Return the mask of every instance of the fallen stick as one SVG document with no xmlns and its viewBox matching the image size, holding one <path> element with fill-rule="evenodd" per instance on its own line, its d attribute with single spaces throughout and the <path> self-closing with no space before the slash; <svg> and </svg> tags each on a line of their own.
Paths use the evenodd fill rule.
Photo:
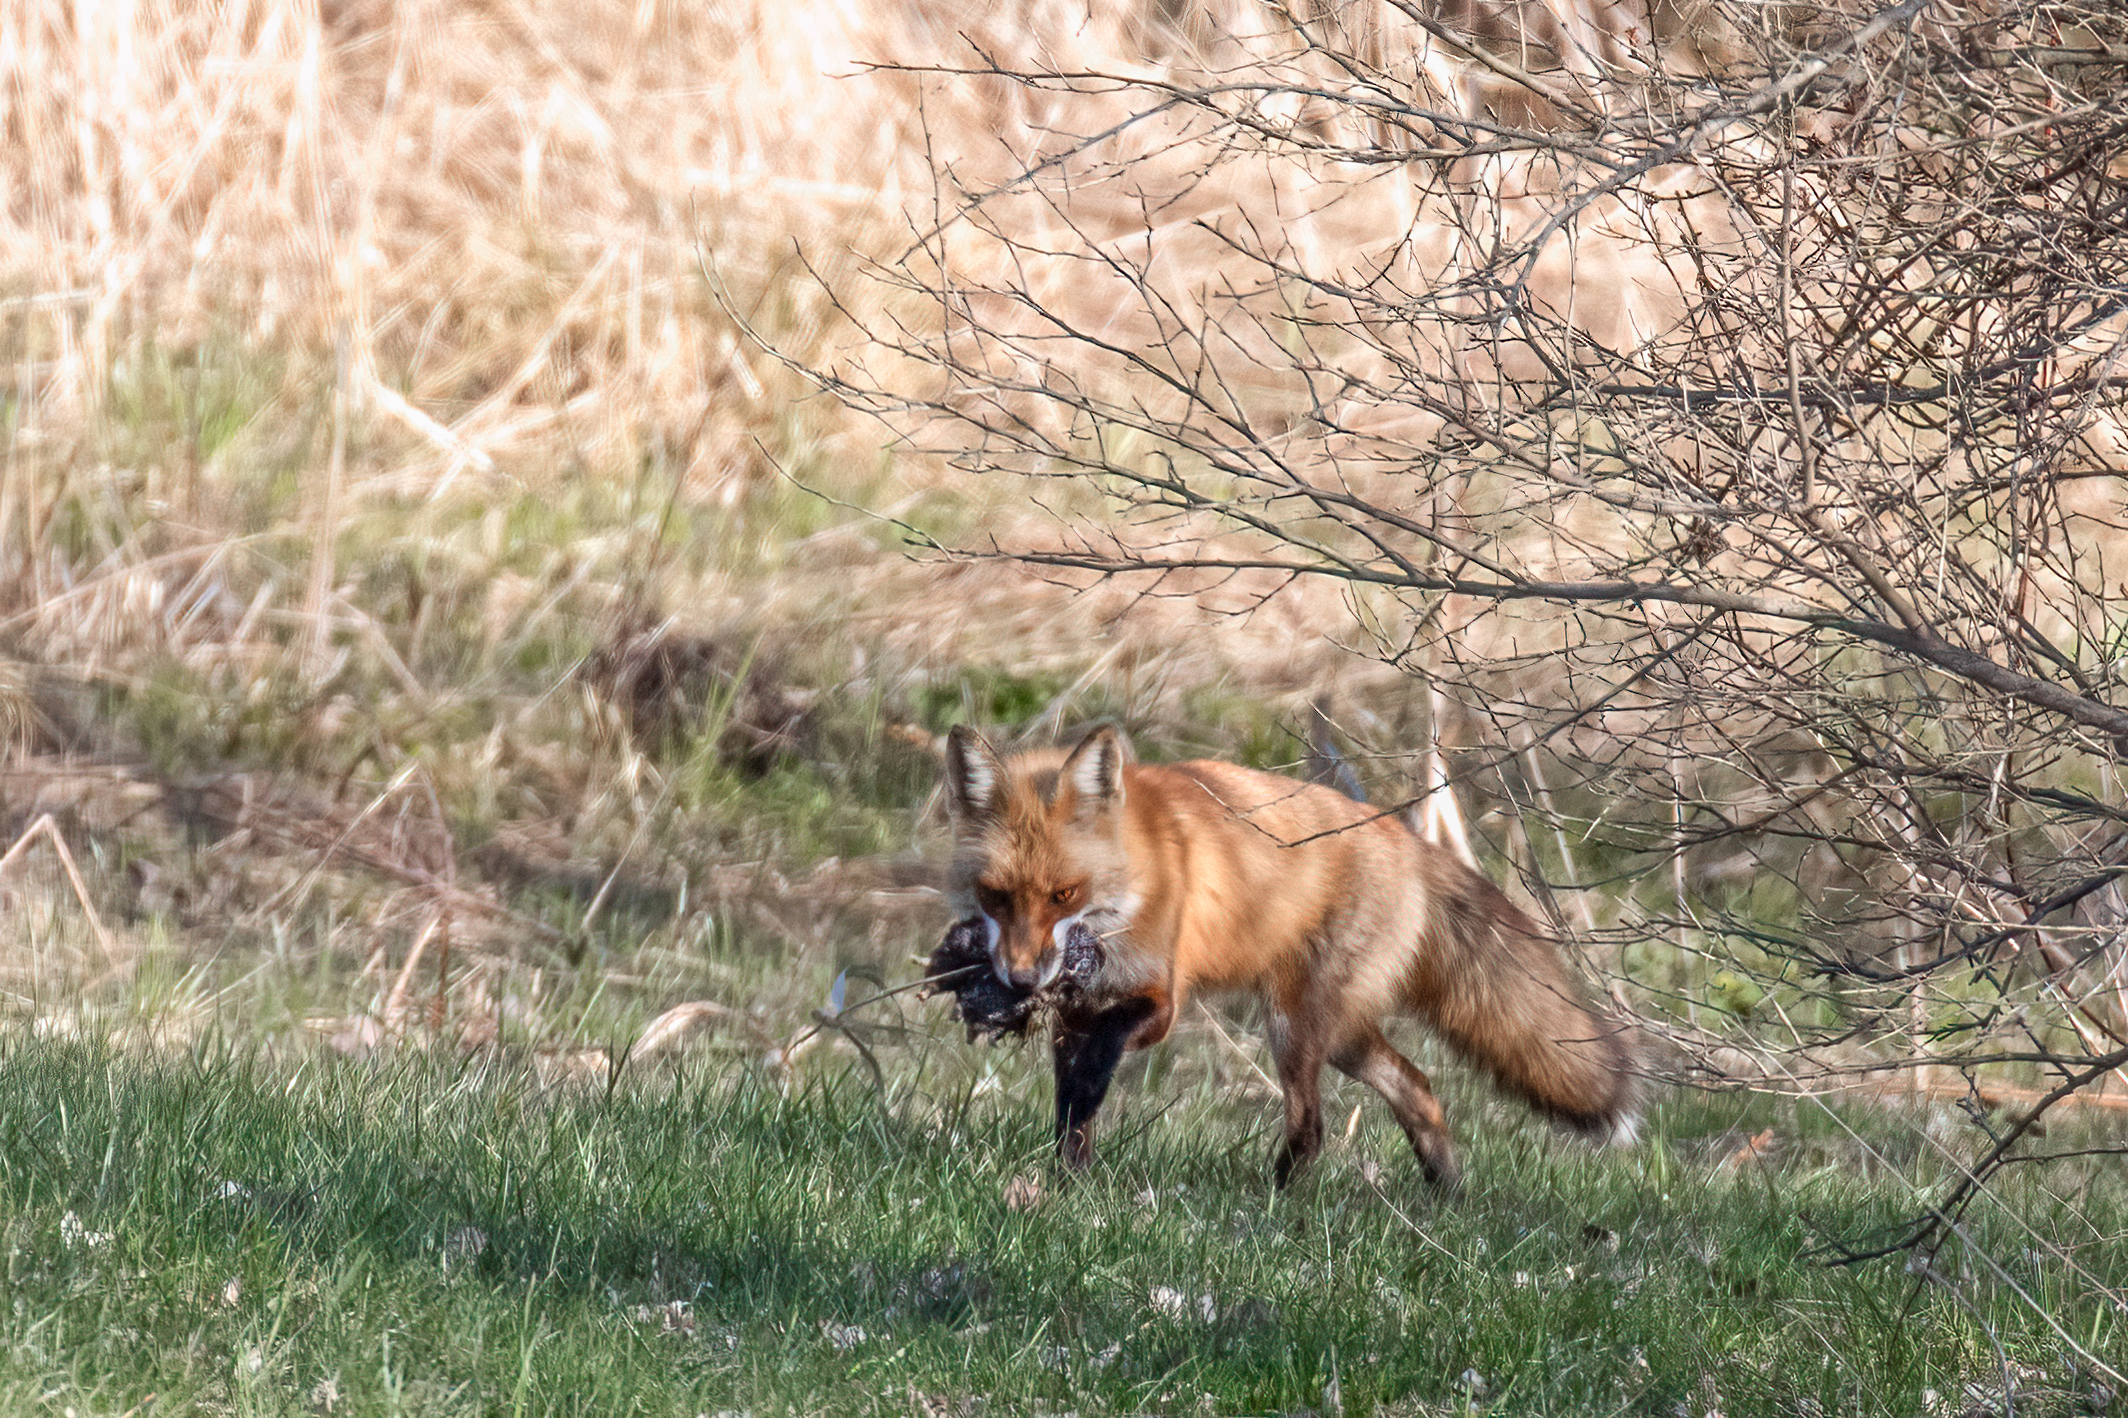
<svg viewBox="0 0 2128 1418">
<path fill-rule="evenodd" d="M 46 812 L 33 821 L 4 855 L 0 855 L 0 873 L 19 858 L 35 838 L 42 835 L 53 845 L 74 892 L 110 964 L 116 966 L 118 962 L 114 937 L 102 921 L 89 897 L 84 880 L 68 846 L 51 813 Z"/>
</svg>

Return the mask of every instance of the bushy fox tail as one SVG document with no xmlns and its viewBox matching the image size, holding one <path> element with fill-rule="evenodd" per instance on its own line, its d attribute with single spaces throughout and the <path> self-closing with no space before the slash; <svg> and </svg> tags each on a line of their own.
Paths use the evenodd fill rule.
<svg viewBox="0 0 2128 1418">
<path fill-rule="evenodd" d="M 1492 881 L 1442 852 L 1429 858 L 1427 949 L 1420 950 L 1410 982 L 1408 1003 L 1443 1039 L 1506 1090 L 1548 1117 L 1594 1139 L 1630 1144 L 1637 1135 L 1639 1082 L 1636 1053 L 1625 1027 L 1590 1010 L 1549 933 L 1511 902 Z"/>
</svg>

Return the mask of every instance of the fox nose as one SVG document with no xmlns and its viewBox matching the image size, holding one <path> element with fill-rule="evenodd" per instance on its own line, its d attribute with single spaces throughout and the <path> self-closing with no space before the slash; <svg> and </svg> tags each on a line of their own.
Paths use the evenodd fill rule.
<svg viewBox="0 0 2128 1418">
<path fill-rule="evenodd" d="M 1041 980 L 1041 971 L 1039 966 L 1021 967 L 1014 965 L 1007 968 L 1007 982 L 1014 990 L 1031 991 L 1038 987 Z"/>
</svg>

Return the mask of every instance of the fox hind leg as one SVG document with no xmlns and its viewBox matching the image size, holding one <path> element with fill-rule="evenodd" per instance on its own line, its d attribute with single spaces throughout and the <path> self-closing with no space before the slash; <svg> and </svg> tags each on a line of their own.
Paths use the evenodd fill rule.
<svg viewBox="0 0 2128 1418">
<path fill-rule="evenodd" d="M 1376 1090 L 1388 1104 L 1408 1138 L 1428 1181 L 1445 1191 L 1456 1188 L 1460 1172 L 1446 1128 L 1445 1112 L 1432 1090 L 1427 1075 L 1396 1050 L 1376 1026 L 1369 1025 L 1331 1056 L 1330 1062 L 1342 1072 Z"/>
<path fill-rule="evenodd" d="M 1273 1160 L 1274 1183 L 1282 1189 L 1317 1155 L 1323 1138 L 1320 1105 L 1320 1072 L 1324 1059 L 1320 1040 L 1313 1030 L 1294 1027 L 1292 1017 L 1282 1011 L 1272 1010 L 1268 1031 L 1285 1105 L 1284 1134 Z"/>
</svg>

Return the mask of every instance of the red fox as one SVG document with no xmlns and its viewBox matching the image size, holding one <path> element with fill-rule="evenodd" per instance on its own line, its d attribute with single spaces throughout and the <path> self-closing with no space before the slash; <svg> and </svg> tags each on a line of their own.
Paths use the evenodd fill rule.
<svg viewBox="0 0 2128 1418">
<path fill-rule="evenodd" d="M 1071 748 L 1002 755 L 978 732 L 959 726 L 947 740 L 944 783 L 956 834 L 946 893 L 974 948 L 1016 999 L 1058 983 L 1052 1020 L 1057 1146 L 1063 1165 L 1076 1170 L 1092 1162 L 1094 1120 L 1122 1054 L 1163 1040 L 1193 990 L 1252 992 L 1262 1002 L 1285 1103 L 1284 1134 L 1273 1167 L 1281 1187 L 1320 1150 L 1319 1072 L 1326 1062 L 1378 1091 L 1398 1118 L 1429 1181 L 1452 1187 L 1459 1172 L 1442 1109 L 1425 1075 L 1385 1039 L 1379 1021 L 1395 1011 L 1413 1014 L 1506 1090 L 1581 1133 L 1630 1143 L 1637 1128 L 1635 1056 L 1620 1028 L 1585 1008 L 1555 945 L 1540 926 L 1462 859 L 1329 788 L 1224 763 L 1137 764 L 1119 730 L 1102 725 Z M 1068 944 L 1083 988 L 1063 989 Z M 1077 944 L 1098 938 L 1098 965 Z"/>
</svg>

